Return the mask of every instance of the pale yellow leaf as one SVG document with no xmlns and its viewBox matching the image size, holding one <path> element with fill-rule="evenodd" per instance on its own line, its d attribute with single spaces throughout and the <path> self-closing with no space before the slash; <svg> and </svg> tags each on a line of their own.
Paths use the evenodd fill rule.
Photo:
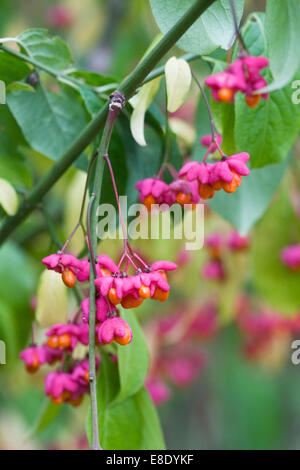
<svg viewBox="0 0 300 470">
<path fill-rule="evenodd" d="M 132 101 L 131 99 L 131 104 L 135 106 L 130 121 L 130 126 L 132 134 L 137 143 L 142 146 L 147 146 L 145 139 L 144 132 L 144 124 L 145 114 L 152 101 L 158 90 L 161 77 L 158 77 L 143 86 L 140 90 L 137 96 Z"/>
<path fill-rule="evenodd" d="M 183 103 L 185 99 L 190 88 L 192 76 L 189 64 L 183 59 L 174 57 L 171 57 L 167 62 L 165 66 L 165 71 L 167 94 L 167 108 L 169 112 L 175 112 Z"/>
<path fill-rule="evenodd" d="M 6 213 L 11 216 L 15 214 L 17 210 L 18 206 L 18 199 L 17 194 L 14 188 L 13 187 L 7 180 L 0 178 L 0 204 L 3 208 Z"/>
<path fill-rule="evenodd" d="M 65 323 L 67 320 L 68 307 L 67 302 L 67 289 L 61 278 L 61 274 L 51 270 L 44 270 L 40 277 L 37 293 L 37 300 L 36 319 L 41 328 L 48 328 L 57 323 Z"/>
<path fill-rule="evenodd" d="M 79 219 L 85 184 L 87 175 L 85 172 L 77 170 L 67 188 L 65 195 L 64 224 L 64 231 L 66 238 L 68 237 L 73 230 Z M 81 226 L 72 238 L 69 244 L 68 249 L 75 253 L 80 252 L 84 245 L 84 235 Z M 83 222 L 87 221 L 86 220 L 86 213 L 88 202 L 88 198 L 86 198 L 83 218 Z"/>
</svg>

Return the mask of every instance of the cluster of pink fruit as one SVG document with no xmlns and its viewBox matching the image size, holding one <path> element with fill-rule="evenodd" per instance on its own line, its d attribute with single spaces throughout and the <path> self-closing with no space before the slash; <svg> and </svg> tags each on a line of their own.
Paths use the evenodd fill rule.
<svg viewBox="0 0 300 470">
<path fill-rule="evenodd" d="M 97 345 L 107 345 L 114 341 L 121 345 L 128 345 L 132 340 L 132 331 L 127 322 L 121 318 L 117 305 L 121 304 L 124 309 L 138 307 L 144 300 L 149 298 L 163 302 L 168 298 L 170 288 L 167 279 L 167 272 L 177 268 L 176 264 L 165 261 L 158 261 L 149 266 L 140 259 L 142 266 L 137 268 L 135 274 L 129 276 L 128 271 L 129 262 L 124 272 L 106 255 L 101 255 L 97 257 L 96 269 L 97 277 L 95 281 L 96 289 L 95 305 L 96 309 L 96 321 L 95 332 Z M 79 342 L 86 347 L 89 343 L 89 296 L 81 302 L 80 310 L 69 323 L 53 325 L 46 333 L 47 339 L 46 343 L 40 346 L 34 344 L 21 352 L 20 356 L 24 361 L 28 372 L 33 373 L 37 371 L 41 365 L 47 363 L 51 365 L 58 361 L 60 365 L 59 370 L 51 372 L 45 378 L 46 393 L 54 403 L 68 402 L 74 405 L 80 404 L 84 394 L 89 392 L 89 380 L 88 357 L 79 362 L 72 358 L 72 353 Z M 62 280 L 68 287 L 73 288 L 76 282 L 84 283 L 89 281 L 90 271 L 90 263 L 88 259 L 80 260 L 70 254 L 56 253 L 43 259 L 44 265 L 49 269 L 61 274 Z M 97 367 L 100 361 L 98 356 Z"/>
<path fill-rule="evenodd" d="M 229 102 L 233 102 L 236 94 L 238 92 L 245 94 L 245 100 L 248 106 L 252 108 L 258 105 L 261 97 L 267 100 L 268 96 L 268 93 L 258 93 L 257 91 L 267 86 L 267 82 L 260 74 L 261 70 L 267 67 L 269 63 L 268 59 L 262 56 L 258 57 L 247 55 L 239 58 L 234 62 L 227 66 L 226 70 L 210 76 L 206 78 L 205 83 L 212 91 L 212 95 L 215 100 L 227 103 Z"/>
<path fill-rule="evenodd" d="M 137 182 L 136 187 L 139 192 L 139 201 L 143 203 L 150 212 L 153 205 L 163 205 L 169 207 L 176 202 L 183 206 L 186 204 L 191 204 L 193 208 L 201 199 L 205 200 L 213 197 L 215 192 L 222 189 L 228 193 L 233 193 L 242 182 L 242 176 L 246 176 L 250 173 L 246 164 L 249 159 L 249 154 L 245 152 L 228 156 L 223 153 L 220 147 L 222 139 L 221 135 L 216 135 L 214 141 L 211 135 L 206 135 L 201 139 L 201 143 L 208 148 L 206 155 L 202 163 L 195 161 L 189 161 L 182 166 L 177 175 L 173 167 L 171 173 L 174 177 L 172 182 L 168 184 L 161 179 L 160 173 L 154 178 L 149 178 Z M 221 160 L 210 163 L 205 161 L 209 154 L 213 155 L 217 148 L 221 155 Z"/>
</svg>

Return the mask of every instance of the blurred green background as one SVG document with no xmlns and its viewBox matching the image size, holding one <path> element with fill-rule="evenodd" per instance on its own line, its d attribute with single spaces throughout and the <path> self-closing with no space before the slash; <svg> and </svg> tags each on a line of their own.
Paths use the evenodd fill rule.
<svg viewBox="0 0 300 470">
<path fill-rule="evenodd" d="M 224 326 L 210 343 L 198 346 L 206 352 L 207 362 L 196 381 L 184 390 L 174 390 L 169 401 L 158 408 L 169 449 L 300 449 L 300 368 L 291 364 L 289 344 L 276 366 L 249 362 L 242 353 L 243 339 L 233 320 Z M 32 376 L 27 375 L 17 354 L 29 343 L 31 322 L 34 315 L 30 302 L 34 295 L 42 268 L 40 258 L 51 252 L 51 244 L 43 218 L 35 213 L 13 236 L 11 240 L 0 250 L 0 338 L 7 343 L 7 365 L 0 365 L 0 449 L 34 448 L 73 449 L 88 448 L 84 432 L 88 398 L 80 408 L 62 407 L 55 421 L 45 430 L 42 422 L 36 430 L 35 425 L 46 404 L 43 388 L 44 371 Z M 0 37 L 14 36 L 30 27 L 45 27 L 55 34 L 61 35 L 69 44 L 77 64 L 83 68 L 87 68 L 122 79 L 132 70 L 158 32 L 148 1 L 142 0 L 68 0 L 59 3 L 42 0 L 2 0 L 0 7 Z M 188 301 L 196 303 L 216 295 L 224 299 L 229 311 L 234 309 L 233 305 L 242 287 L 252 296 L 264 302 L 283 313 L 295 312 L 300 300 L 298 276 L 288 284 L 286 271 L 275 271 L 279 251 L 287 244 L 298 241 L 299 224 L 285 199 L 291 184 L 288 174 L 266 215 L 252 233 L 252 241 L 241 275 L 235 269 L 227 296 L 223 288 L 204 281 L 199 273 L 206 257 L 205 249 L 174 279 L 173 296 L 165 305 L 154 312 L 139 310 L 138 315 L 142 323 L 152 315 L 159 316 L 173 311 L 178 303 Z M 51 193 L 49 209 L 62 239 L 67 236 L 76 219 L 75 196 L 83 177 L 71 168 Z M 140 244 L 140 248 L 153 258 L 169 257 L 175 261 L 179 243 L 153 241 Z M 230 227 L 216 215 L 209 215 L 205 233 L 215 230 L 226 232 Z M 245 12 L 265 10 L 265 2 L 247 0 Z M 46 159 L 33 163 L 37 176 L 49 168 L 52 163 Z M 253 274 L 269 280 L 268 286 L 261 282 L 259 295 L 252 278 Z M 116 249 L 107 245 L 112 254 L 118 253 L 120 246 Z M 258 261 L 265 257 L 265 265 L 261 267 Z M 270 260 L 276 256 L 275 268 Z M 286 208 L 282 217 L 281 204 Z M 296 147 L 293 158 L 296 162 L 297 152 Z M 285 283 L 281 283 L 281 276 L 285 276 Z M 75 239 L 73 249 L 77 248 Z"/>
</svg>

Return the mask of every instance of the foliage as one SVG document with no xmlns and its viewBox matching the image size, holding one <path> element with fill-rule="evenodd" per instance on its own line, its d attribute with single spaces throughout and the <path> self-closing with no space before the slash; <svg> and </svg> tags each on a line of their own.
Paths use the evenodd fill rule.
<svg viewBox="0 0 300 470">
<path fill-rule="evenodd" d="M 210 285 L 199 273 L 205 265 L 207 253 L 192 254 L 193 260 L 186 270 L 182 261 L 182 273 L 174 275 L 174 288 L 166 307 L 142 307 L 138 316 L 131 310 L 121 310 L 121 316 L 132 328 L 133 340 L 129 345 L 112 344 L 102 347 L 97 386 L 100 444 L 105 450 L 165 449 L 165 442 L 157 411 L 145 386 L 152 370 L 153 338 L 145 338 L 143 327 L 146 320 L 174 311 L 181 305 L 188 320 L 190 304 L 203 303 L 209 299 L 218 302 L 220 327 L 225 318 L 233 324 L 236 320 L 236 306 L 242 294 L 251 296 L 254 303 L 264 302 L 285 317 L 294 317 L 299 307 L 299 272 L 290 271 L 281 261 L 280 254 L 285 247 L 299 242 L 299 197 L 300 171 L 297 162 L 300 107 L 293 100 L 293 82 L 300 79 L 299 31 L 300 15 L 298 0 L 282 2 L 268 0 L 265 13 L 251 12 L 241 28 L 241 36 L 250 55 L 269 57 L 270 67 L 262 74 L 267 81 L 268 99 L 262 99 L 255 108 L 248 107 L 243 93 L 237 92 L 233 103 L 217 102 L 205 85 L 217 130 L 223 136 L 222 149 L 228 155 L 245 152 L 250 153 L 249 172 L 233 195 L 219 190 L 207 204 L 210 213 L 207 217 L 208 233 L 216 226 L 227 235 L 233 226 L 243 236 L 251 234 L 251 248 L 242 261 L 222 259 L 232 275 L 227 283 Z M 111 64 L 102 73 L 84 69 L 88 61 L 76 51 L 74 57 L 68 44 L 73 38 L 65 32 L 60 36 L 44 28 L 28 28 L 12 40 L 4 37 L 0 45 L 0 79 L 6 84 L 6 104 L 0 105 L 0 230 L 26 202 L 32 188 L 38 187 L 42 175 L 51 175 L 53 162 L 60 164 L 78 137 L 94 126 L 95 136 L 101 125 L 99 117 L 107 104 L 109 93 L 124 85 L 124 78 L 139 63 L 140 49 L 148 44 L 149 9 L 164 36 L 194 3 L 190 0 L 150 0 L 150 7 L 133 1 L 133 10 L 125 13 L 132 30 L 123 44 L 122 28 L 114 34 L 122 36 L 109 49 L 125 52 L 110 58 Z M 135 95 L 121 112 L 111 135 L 110 156 L 119 194 L 127 196 L 129 205 L 137 202 L 136 182 L 157 176 L 160 169 L 178 171 L 187 157 L 201 163 L 207 149 L 200 146 L 200 139 L 211 132 L 209 115 L 203 97 L 191 84 L 191 69 L 203 82 L 206 76 L 226 70 L 228 60 L 237 60 L 240 46 L 236 40 L 232 13 L 229 0 L 216 0 L 180 38 L 170 57 L 164 59 L 152 80 L 139 80 Z M 64 231 L 65 196 L 78 169 L 90 175 L 88 195 L 92 195 L 99 173 L 90 164 L 101 138 L 90 138 L 84 150 L 45 199 L 40 201 L 33 217 L 14 233 L 12 239 L 0 248 L 0 336 L 8 345 L 8 365 L 18 371 L 19 351 L 29 342 L 30 326 L 35 317 L 29 303 L 36 290 L 38 299 L 36 318 L 42 328 L 66 321 L 79 297 L 76 290 L 66 298 L 66 291 L 57 272 L 44 271 L 40 277 L 40 258 L 50 254 L 50 246 L 69 236 Z M 221 439 L 223 447 L 260 448 L 276 447 L 282 421 L 279 403 L 279 385 L 263 373 L 244 363 L 238 355 L 236 335 L 230 327 L 225 331 L 215 357 L 223 366 L 214 365 L 209 382 L 225 407 L 223 433 L 232 425 L 233 433 Z M 182 247 L 177 240 L 166 242 L 148 240 L 140 244 L 149 260 L 164 253 L 179 259 Z M 32 429 L 32 436 L 37 436 L 61 417 L 62 407 L 47 402 Z M 108 166 L 103 171 L 101 203 L 117 205 Z M 235 1 L 238 24 L 243 17 L 244 0 Z M 92 443 L 91 411 L 87 416 L 87 435 Z M 150 51 L 163 42 L 160 35 L 151 45 Z M 118 258 L 119 246 L 116 242 L 110 251 Z M 100 55 L 100 63 L 105 64 L 105 46 Z M 45 206 L 56 216 L 48 218 Z M 85 222 L 79 221 L 84 232 L 87 228 Z M 142 26 L 136 20 L 137 11 L 141 18 Z M 190 53 L 182 59 L 180 50 Z"/>
</svg>

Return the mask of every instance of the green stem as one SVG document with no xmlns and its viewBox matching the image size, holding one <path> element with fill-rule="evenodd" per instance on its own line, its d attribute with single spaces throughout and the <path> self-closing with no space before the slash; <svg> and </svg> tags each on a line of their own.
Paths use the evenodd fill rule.
<svg viewBox="0 0 300 470">
<path fill-rule="evenodd" d="M 9 54 L 19 59 L 32 65 L 36 68 L 40 69 L 59 80 L 61 79 L 66 82 L 70 82 L 69 85 L 75 85 L 82 86 L 81 82 L 73 77 L 71 77 L 66 73 L 59 72 L 56 70 L 43 64 L 31 57 L 17 51 L 11 48 L 4 46 L 0 41 L 0 49 Z M 165 65 L 161 65 L 163 66 L 158 67 L 148 74 L 141 84 L 143 85 L 156 78 L 164 74 Z M 89 85 L 84 85 L 98 93 L 106 91 L 115 89 L 118 85 L 113 83 L 102 87 L 98 87 Z M 202 56 L 195 54 L 184 54 L 181 58 L 188 62 L 194 61 L 200 58 Z"/>
<path fill-rule="evenodd" d="M 37 68 L 43 70 L 52 76 L 57 77 L 59 76 L 59 72 L 47 66 L 42 64 L 38 61 L 31 57 L 15 50 L 6 46 L 4 46 L 0 41 L 0 49 L 9 54 L 19 59 L 32 65 Z"/>
<path fill-rule="evenodd" d="M 0 235 L 0 246 L 8 237 L 29 214 L 34 210 L 36 206 L 43 198 L 62 175 L 74 162 L 95 137 L 103 126 L 108 109 L 108 104 L 107 102 L 68 149 L 51 168 L 49 172 L 45 175 L 35 187 L 30 194 L 21 204 L 18 211 L 14 216 L 6 218 L 1 228 Z M 127 100 L 134 94 L 138 86 L 140 86 L 144 80 L 159 61 L 197 19 L 215 0 L 196 0 L 186 13 L 180 19 L 163 37 L 157 44 L 137 66 L 134 71 L 130 74 L 120 86 L 118 91 L 124 94 Z"/>
<path fill-rule="evenodd" d="M 20 60 L 32 65 L 37 69 L 42 70 L 55 78 L 62 83 L 64 83 L 78 90 L 79 87 L 82 86 L 82 82 L 79 80 L 69 75 L 73 70 L 58 71 L 41 63 L 30 56 L 17 51 L 4 45 L 0 43 L 0 50 L 1 50 L 11 55 Z M 107 91 L 112 90 L 116 88 L 116 84 L 112 83 L 101 87 L 96 87 L 86 84 L 85 86 L 92 90 L 96 91 L 97 93 L 101 93 Z"/>
<path fill-rule="evenodd" d="M 90 388 L 91 403 L 92 425 L 92 448 L 96 450 L 101 449 L 99 441 L 98 417 L 97 402 L 96 371 L 95 360 L 95 315 L 96 311 L 95 300 L 96 291 L 94 282 L 96 277 L 97 236 L 97 209 L 100 203 L 104 168 L 105 162 L 104 156 L 107 154 L 114 123 L 120 111 L 125 106 L 125 99 L 123 95 L 118 92 L 114 92 L 111 96 L 109 105 L 109 109 L 105 125 L 96 158 L 96 165 L 94 182 L 93 186 L 93 190 L 89 204 L 87 218 L 87 224 L 90 259 L 89 302 L 89 366 Z"/>
</svg>

